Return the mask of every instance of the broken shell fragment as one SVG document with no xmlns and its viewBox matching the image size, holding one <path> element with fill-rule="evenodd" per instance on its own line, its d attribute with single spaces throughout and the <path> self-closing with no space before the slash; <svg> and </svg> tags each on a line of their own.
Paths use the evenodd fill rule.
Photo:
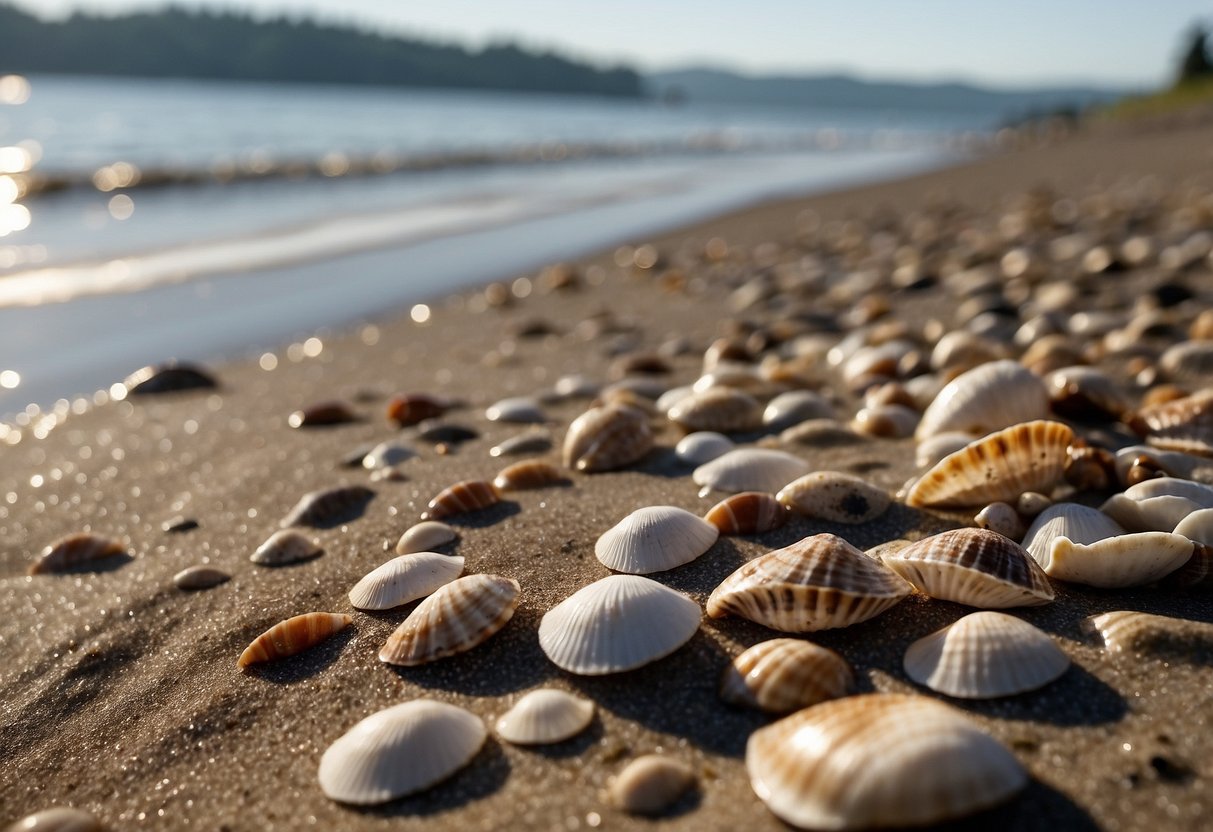
<svg viewBox="0 0 1213 832">
<path fill-rule="evenodd" d="M 598 538 L 595 547 L 595 555 L 602 564 L 615 571 L 633 574 L 646 574 L 669 570 L 693 561 L 709 549 L 717 540 L 719 533 L 716 527 L 686 510 L 669 506 L 654 506 L 637 509 Z"/>
<path fill-rule="evenodd" d="M 522 460 L 501 470 L 494 479 L 492 485 L 500 492 L 504 492 L 537 489 L 557 485 L 567 484 L 570 482 L 561 469 L 549 463 L 538 460 Z"/>
<path fill-rule="evenodd" d="M 464 558 L 429 552 L 418 552 L 397 557 L 381 565 L 362 578 L 348 593 L 349 600 L 355 608 L 367 610 L 380 610 L 393 608 L 429 595 L 442 586 L 458 578 L 464 568 Z"/>
<path fill-rule="evenodd" d="M 784 486 L 776 496 L 777 500 L 791 510 L 811 518 L 817 518 L 839 523 L 856 524 L 868 522 L 882 515 L 889 507 L 891 500 L 886 492 L 853 475 L 832 471 L 819 471 L 801 477 Z"/>
<path fill-rule="evenodd" d="M 593 701 L 556 689 L 544 688 L 528 692 L 508 711 L 498 719 L 495 727 L 498 735 L 508 742 L 518 745 L 541 745 L 561 742 L 579 734 L 589 726 L 593 719 L 595 708 Z"/>
<path fill-rule="evenodd" d="M 85 566 L 104 559 L 127 555 L 127 549 L 123 544 L 115 540 L 91 533 L 79 533 L 65 537 L 46 547 L 39 556 L 27 569 L 29 575 L 68 571 Z"/>
<path fill-rule="evenodd" d="M 519 602 L 519 584 L 514 580 L 497 575 L 477 574 L 464 577 L 445 584 L 418 605 L 391 635 L 379 653 L 380 661 L 392 665 L 413 666 L 471 650 L 502 629 L 511 619 Z"/>
<path fill-rule="evenodd" d="M 282 529 L 273 534 L 255 550 L 249 559 L 253 563 L 264 566 L 280 566 L 299 562 L 319 557 L 325 551 L 310 538 L 293 529 Z"/>
<path fill-rule="evenodd" d="M 653 448 L 653 438 L 646 414 L 642 411 L 626 405 L 607 404 L 587 411 L 576 418 L 570 426 L 563 444 L 563 463 L 566 467 L 589 473 L 619 469 L 638 461 Z"/>
<path fill-rule="evenodd" d="M 427 511 L 421 515 L 421 520 L 440 520 L 490 507 L 500 502 L 500 494 L 491 482 L 477 480 L 467 480 L 455 484 L 443 490 L 429 502 Z"/>
<path fill-rule="evenodd" d="M 1049 411 L 1048 393 L 1040 378 L 1014 361 L 1001 360 L 983 364 L 956 377 L 943 388 L 924 413 L 915 434 L 920 441 L 940 433 L 957 431 L 979 436 L 1016 424 L 1047 418 Z"/>
<path fill-rule="evenodd" d="M 418 523 L 406 530 L 401 536 L 394 550 L 401 555 L 429 551 L 456 540 L 458 535 L 454 528 L 445 523 L 431 520 L 426 520 Z"/>
<path fill-rule="evenodd" d="M 304 495 L 280 523 L 281 528 L 297 526 L 307 526 L 319 528 L 329 528 L 360 517 L 368 504 L 375 495 L 374 491 L 363 486 L 355 485 L 315 491 Z"/>
<path fill-rule="evenodd" d="M 180 589 L 190 591 L 208 589 L 228 581 L 231 576 L 227 573 L 215 568 L 206 566 L 191 566 L 177 573 L 173 578 L 174 585 Z"/>
<path fill-rule="evenodd" d="M 710 431 L 697 431 L 682 438 L 675 447 L 675 454 L 680 461 L 692 465 L 702 465 L 719 457 L 735 448 L 735 442 L 722 434 Z"/>
<path fill-rule="evenodd" d="M 720 535 L 754 535 L 780 528 L 788 522 L 790 515 L 785 506 L 769 493 L 751 491 L 732 495 L 719 502 L 708 511 L 703 520 L 718 528 Z"/>
<path fill-rule="evenodd" d="M 1163 532 L 1143 532 L 1107 538 L 1088 545 L 1077 544 L 1065 537 L 1056 538 L 1051 545 L 1047 561 L 1043 563 L 1045 572 L 1052 578 L 1106 589 L 1139 586 L 1155 582 L 1183 566 L 1193 554 L 1193 542 L 1181 535 Z"/>
<path fill-rule="evenodd" d="M 320 612 L 312 612 L 292 617 L 275 625 L 252 641 L 240 656 L 237 663 L 242 670 L 252 664 L 280 659 L 300 653 L 318 644 L 343 630 L 353 622 L 350 615 Z"/>
<path fill-rule="evenodd" d="M 691 768 L 686 764 L 668 757 L 654 754 L 640 757 L 628 764 L 613 781 L 608 789 L 612 804 L 625 812 L 642 815 L 656 815 L 665 811 L 695 784 L 695 776 Z"/>
<path fill-rule="evenodd" d="M 1112 537 L 1125 534 L 1125 529 L 1101 511 L 1073 503 L 1058 503 L 1050 506 L 1038 514 L 1022 539 L 1022 545 L 1036 561 L 1042 565 L 1048 561 L 1053 541 L 1063 536 L 1078 544 L 1087 545 Z"/>
<path fill-rule="evenodd" d="M 723 700 L 732 704 L 756 708 L 775 714 L 783 714 L 846 695 L 854 688 L 854 676 L 849 664 L 835 652 L 801 639 L 780 638 L 761 642 L 743 652 L 725 670 L 721 678 L 720 695 Z"/>
<path fill-rule="evenodd" d="M 774 493 L 786 484 L 810 471 L 809 465 L 801 459 L 785 452 L 769 449 L 744 448 L 731 451 L 695 469 L 691 477 L 695 483 L 708 489 L 731 493 L 747 491 L 760 491 Z"/>
</svg>

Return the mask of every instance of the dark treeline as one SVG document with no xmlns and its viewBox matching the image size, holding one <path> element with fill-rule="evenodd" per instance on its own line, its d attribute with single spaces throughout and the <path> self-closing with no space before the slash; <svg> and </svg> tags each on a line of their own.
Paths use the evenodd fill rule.
<svg viewBox="0 0 1213 832">
<path fill-rule="evenodd" d="M 643 83 L 637 73 L 627 68 L 598 69 L 551 53 L 535 53 L 510 45 L 492 46 L 476 51 L 417 40 L 383 36 L 352 28 L 323 25 L 307 20 L 258 20 L 239 14 L 190 11 L 176 8 L 110 17 L 76 14 L 61 22 L 45 21 L 9 6 L 0 5 L 0 72 L 36 72 L 126 76 L 327 83 L 581 93 L 621 96 L 641 96 Z"/>
</svg>

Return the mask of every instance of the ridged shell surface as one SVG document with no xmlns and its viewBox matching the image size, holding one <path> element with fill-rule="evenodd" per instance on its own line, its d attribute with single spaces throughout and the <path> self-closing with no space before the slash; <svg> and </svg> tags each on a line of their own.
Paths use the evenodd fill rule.
<svg viewBox="0 0 1213 832">
<path fill-rule="evenodd" d="M 489 507 L 500 502 L 500 495 L 492 483 L 480 480 L 466 480 L 455 484 L 443 490 L 429 502 L 427 510 L 421 515 L 421 520 L 440 520 Z"/>
<path fill-rule="evenodd" d="M 511 579 L 495 575 L 478 574 L 464 577 L 443 585 L 414 609 L 391 635 L 379 654 L 380 661 L 394 665 L 413 666 L 471 650 L 503 628 L 511 619 L 518 604 L 519 584 Z"/>
<path fill-rule="evenodd" d="M 811 468 L 804 460 L 785 452 L 769 449 L 744 448 L 733 450 L 695 469 L 691 477 L 697 485 L 728 493 L 751 491 L 776 492 L 786 484 L 810 472 Z"/>
<path fill-rule="evenodd" d="M 280 527 L 307 526 L 325 528 L 334 526 L 359 517 L 370 500 L 375 496 L 375 492 L 363 486 L 345 486 L 316 491 L 305 494 L 280 523 Z"/>
<path fill-rule="evenodd" d="M 191 566 L 174 575 L 173 582 L 179 589 L 193 591 L 211 588 L 230 580 L 231 575 L 216 568 L 205 566 Z"/>
<path fill-rule="evenodd" d="M 800 477 L 784 486 L 777 494 L 777 500 L 791 510 L 811 518 L 818 518 L 838 523 L 857 524 L 868 522 L 882 515 L 892 502 L 886 492 L 853 475 L 832 471 L 819 471 Z"/>
<path fill-rule="evenodd" d="M 94 561 L 125 554 L 127 549 L 119 542 L 93 533 L 78 533 L 61 539 L 46 547 L 39 556 L 28 568 L 29 575 L 66 571 Z"/>
<path fill-rule="evenodd" d="M 751 491 L 732 495 L 719 502 L 706 513 L 704 519 L 719 530 L 721 535 L 747 535 L 758 534 L 783 527 L 791 517 L 785 506 L 769 493 Z"/>
<path fill-rule="evenodd" d="M 243 651 L 238 660 L 238 667 L 243 668 L 255 663 L 275 660 L 297 654 L 318 644 L 344 629 L 352 623 L 350 615 L 319 612 L 312 612 L 299 615 L 278 623 L 259 636 Z"/>
<path fill-rule="evenodd" d="M 563 463 L 566 467 L 589 473 L 619 469 L 638 461 L 653 448 L 653 438 L 646 414 L 641 410 L 625 405 L 608 404 L 587 411 L 576 418 L 570 426 L 563 444 Z"/>
<path fill-rule="evenodd" d="M 1091 617 L 1089 621 L 1104 643 L 1107 650 L 1112 653 L 1165 653 L 1171 655 L 1184 655 L 1195 659 L 1200 653 L 1213 653 L 1213 624 L 1135 611 L 1113 611 Z"/>
<path fill-rule="evenodd" d="M 1108 538 L 1089 545 L 1077 544 L 1065 537 L 1056 538 L 1051 545 L 1048 561 L 1044 564 L 1045 572 L 1052 578 L 1105 589 L 1139 586 L 1155 582 L 1183 566 L 1193 553 L 1193 542 L 1179 534 L 1160 532 L 1142 532 Z"/>
<path fill-rule="evenodd" d="M 1141 409 L 1129 422 L 1140 433 L 1145 436 L 1148 444 L 1165 449 L 1198 454 L 1206 456 L 1213 455 L 1213 389 L 1204 389 L 1189 397 L 1170 401 Z"/>
<path fill-rule="evenodd" d="M 711 431 L 698 431 L 689 434 L 681 439 L 675 447 L 675 453 L 678 459 L 685 463 L 699 466 L 711 461 L 734 449 L 735 445 L 734 441 L 723 434 Z"/>
<path fill-rule="evenodd" d="M 551 661 L 564 670 L 581 675 L 601 675 L 634 669 L 670 654 L 689 641 L 698 629 L 702 612 L 693 600 L 650 579 L 631 575 L 612 575 L 579 590 L 544 615 L 539 628 L 539 644 Z"/>
<path fill-rule="evenodd" d="M 427 551 L 455 540 L 459 536 L 449 524 L 428 520 L 419 522 L 405 531 L 401 536 L 395 547 L 396 552 L 401 555 Z"/>
<path fill-rule="evenodd" d="M 948 626 L 911 644 L 904 657 L 903 666 L 908 676 L 919 684 L 949 696 L 968 699 L 983 699 L 1009 696 L 1043 687 L 1063 674 L 1070 664 L 1069 660 L 1048 635 L 1025 621 L 1000 612 L 980 611 L 968 615 Z"/>
<path fill-rule="evenodd" d="M 356 609 L 381 610 L 396 607 L 429 595 L 442 586 L 458 578 L 463 570 L 464 558 L 429 552 L 420 552 L 400 556 L 381 565 L 362 578 L 348 593 L 349 600 Z"/>
<path fill-rule="evenodd" d="M 920 441 L 936 434 L 957 431 L 979 436 L 1019 423 L 1047 418 L 1049 411 L 1048 393 L 1040 378 L 1014 361 L 1001 360 L 983 364 L 956 377 L 943 388 L 924 413 L 915 434 Z"/>
<path fill-rule="evenodd" d="M 106 827 L 89 813 L 66 807 L 54 807 L 25 817 L 4 828 L 4 832 L 106 832 Z"/>
<path fill-rule="evenodd" d="M 932 597 L 981 608 L 1004 608 L 1046 604 L 1054 599 L 1054 593 L 1043 570 L 1020 545 L 996 533 L 982 529 L 965 528 L 937 534 L 885 555 L 883 562 L 923 593 Z"/>
<path fill-rule="evenodd" d="M 746 746 L 746 765 L 754 791 L 774 814 L 792 825 L 807 829 L 845 830 L 924 825 L 961 817 L 1007 800 L 1026 786 L 1029 778 L 1012 753 L 957 710 L 926 697 L 891 694 L 871 694 L 830 701 L 796 713 L 753 733 Z"/>
<path fill-rule="evenodd" d="M 593 719 L 595 707 L 592 701 L 558 689 L 545 688 L 528 692 L 512 708 L 499 718 L 495 726 L 497 734 L 506 741 L 518 745 L 539 745 L 561 742 L 578 734 L 588 727 Z"/>
<path fill-rule="evenodd" d="M 282 529 L 273 534 L 255 550 L 249 559 L 253 563 L 264 566 L 281 566 L 308 560 L 322 555 L 324 550 L 311 539 L 297 531 L 289 529 Z"/>
<path fill-rule="evenodd" d="M 611 804 L 626 812 L 641 815 L 654 815 L 662 813 L 677 801 L 695 782 L 694 772 L 686 763 L 661 755 L 652 754 L 640 757 L 628 764 L 612 782 L 609 788 Z"/>
<path fill-rule="evenodd" d="M 715 619 L 731 613 L 771 628 L 785 632 L 806 632 L 842 627 L 868 620 L 896 604 L 911 592 L 911 587 L 893 572 L 837 536 L 818 534 L 749 561 L 724 580 L 712 593 L 707 603 L 707 614 Z"/>
<path fill-rule="evenodd" d="M 565 484 L 569 482 L 562 469 L 541 460 L 523 460 L 508 466 L 500 471 L 493 480 L 493 486 L 500 492 L 504 492 L 537 489 L 556 485 Z"/>
<path fill-rule="evenodd" d="M 835 652 L 801 639 L 780 638 L 761 642 L 744 651 L 725 670 L 721 678 L 720 695 L 722 699 L 733 704 L 757 708 L 770 713 L 783 714 L 846 695 L 854 688 L 854 676 L 849 664 Z"/>
<path fill-rule="evenodd" d="M 1076 503 L 1057 503 L 1047 508 L 1036 516 L 1023 538 L 1022 545 L 1034 559 L 1043 566 L 1048 560 L 1053 541 L 1063 536 L 1078 544 L 1088 545 L 1107 538 L 1125 534 L 1125 529 L 1103 512 Z"/>
<path fill-rule="evenodd" d="M 652 506 L 636 510 L 602 535 L 596 542 L 595 555 L 602 564 L 615 571 L 633 574 L 647 574 L 672 569 L 695 560 L 714 544 L 720 534 L 716 527 L 690 512 L 680 508 L 668 506 Z"/>
<path fill-rule="evenodd" d="M 470 762 L 484 743 L 487 732 L 480 718 L 456 706 L 428 699 L 417 699 L 379 711 L 364 719 L 335 741 L 322 755 L 318 773 L 321 788 L 328 798 L 344 803 L 358 805 L 378 804 L 422 791 L 452 775 Z"/>
</svg>

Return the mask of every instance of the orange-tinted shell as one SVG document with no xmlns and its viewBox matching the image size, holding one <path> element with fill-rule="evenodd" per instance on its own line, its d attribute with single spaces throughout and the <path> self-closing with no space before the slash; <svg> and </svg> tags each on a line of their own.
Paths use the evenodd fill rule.
<svg viewBox="0 0 1213 832">
<path fill-rule="evenodd" d="M 352 623 L 350 615 L 319 612 L 312 612 L 292 617 L 275 625 L 255 639 L 241 654 L 237 663 L 240 669 L 255 663 L 270 661 L 297 654 L 327 639 Z"/>
<path fill-rule="evenodd" d="M 121 543 L 101 536 L 89 533 L 78 533 L 64 538 L 48 546 L 34 563 L 27 569 L 30 575 L 68 570 L 88 561 L 97 560 L 126 553 L 126 549 Z"/>
<path fill-rule="evenodd" d="M 758 534 L 779 528 L 786 524 L 790 516 L 789 511 L 769 493 L 750 491 L 732 495 L 713 506 L 703 518 L 725 535 L 743 535 Z"/>
<path fill-rule="evenodd" d="M 493 486 L 500 492 L 536 489 L 558 484 L 564 484 L 569 482 L 560 469 L 549 463 L 536 460 L 524 460 L 508 466 L 500 471 L 493 481 Z"/>
<path fill-rule="evenodd" d="M 415 666 L 472 649 L 503 628 L 511 619 L 518 604 L 520 588 L 517 581 L 497 575 L 478 574 L 463 577 L 444 585 L 419 604 L 391 635 L 378 655 L 382 662 L 403 666 Z"/>
<path fill-rule="evenodd" d="M 1208 456 L 1213 454 L 1213 387 L 1198 392 L 1190 396 L 1142 408 L 1128 421 L 1131 427 L 1146 438 L 1150 444 L 1163 449 L 1183 451 Z"/>
<path fill-rule="evenodd" d="M 414 425 L 424 420 L 441 416 L 450 409 L 450 404 L 447 400 L 426 394 L 403 394 L 395 397 L 389 402 L 387 413 L 388 419 L 395 422 L 402 427 Z"/>
<path fill-rule="evenodd" d="M 480 480 L 467 480 L 455 484 L 445 489 L 428 503 L 428 510 L 421 515 L 421 520 L 438 520 L 492 506 L 500 501 L 499 493 L 492 483 Z"/>
<path fill-rule="evenodd" d="M 838 653 L 800 639 L 782 638 L 761 642 L 746 650 L 727 667 L 722 676 L 720 690 L 721 698 L 733 704 L 754 707 L 776 714 L 787 713 L 845 695 L 854 688 L 854 675 L 849 665 Z"/>
</svg>

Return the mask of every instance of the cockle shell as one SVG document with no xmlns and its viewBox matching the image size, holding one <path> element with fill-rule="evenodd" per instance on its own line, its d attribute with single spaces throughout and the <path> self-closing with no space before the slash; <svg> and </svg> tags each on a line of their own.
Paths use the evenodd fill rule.
<svg viewBox="0 0 1213 832">
<path fill-rule="evenodd" d="M 518 745 L 540 745 L 561 742 L 580 733 L 589 726 L 593 719 L 595 709 L 594 702 L 558 689 L 544 688 L 528 692 L 508 711 L 498 719 L 495 727 L 498 735 L 508 742 Z"/>
<path fill-rule="evenodd" d="M 751 491 L 776 492 L 786 484 L 810 471 L 810 466 L 800 458 L 781 451 L 766 449 L 745 448 L 731 451 L 695 469 L 691 477 L 696 484 L 709 489 L 732 493 Z"/>
<path fill-rule="evenodd" d="M 709 617 L 718 618 L 731 613 L 771 628 L 786 632 L 805 632 L 842 627 L 868 620 L 896 604 L 911 592 L 910 586 L 893 572 L 840 538 L 829 534 L 818 534 L 749 561 L 724 580 L 711 594 L 706 607 Z"/>
<path fill-rule="evenodd" d="M 458 578 L 464 568 L 464 558 L 429 552 L 419 552 L 400 556 L 381 565 L 362 578 L 348 593 L 349 600 L 355 608 L 369 610 L 380 610 L 393 608 L 429 595 L 442 586 Z"/>
<path fill-rule="evenodd" d="M 535 454 L 544 453 L 551 449 L 552 445 L 551 435 L 545 430 L 531 430 L 504 440 L 491 448 L 489 452 L 490 456 L 495 457 L 512 455 Z"/>
<path fill-rule="evenodd" d="M 419 522 L 405 531 L 401 536 L 394 550 L 401 555 L 429 551 L 455 540 L 459 536 L 453 527 L 438 521 L 429 520 Z"/>
<path fill-rule="evenodd" d="M 1144 481 L 1128 488 L 1121 494 L 1114 494 L 1099 509 L 1130 531 L 1172 531 L 1178 523 L 1195 511 L 1213 507 L 1213 487 L 1175 478 L 1163 477 Z"/>
<path fill-rule="evenodd" d="M 1167 450 L 1180 451 L 1208 456 L 1213 455 L 1213 387 L 1200 391 L 1188 397 L 1142 408 L 1127 422 L 1152 445 Z"/>
<path fill-rule="evenodd" d="M 1114 520 L 1100 511 L 1074 503 L 1057 503 L 1045 509 L 1035 518 L 1023 538 L 1022 545 L 1037 563 L 1044 564 L 1048 561 L 1054 540 L 1064 536 L 1077 544 L 1088 545 L 1107 538 L 1125 534 L 1125 529 Z"/>
<path fill-rule="evenodd" d="M 631 575 L 612 575 L 578 590 L 544 615 L 539 627 L 539 644 L 551 661 L 563 670 L 580 675 L 601 675 L 634 669 L 670 654 L 689 641 L 698 629 L 702 613 L 698 605 L 688 597 L 647 578 Z"/>
<path fill-rule="evenodd" d="M 190 591 L 208 589 L 230 580 L 231 575 L 216 568 L 205 566 L 191 566 L 174 575 L 173 580 L 174 585 L 180 589 Z"/>
<path fill-rule="evenodd" d="M 518 604 L 520 587 L 517 581 L 497 575 L 477 574 L 464 577 L 445 584 L 418 605 L 391 635 L 378 655 L 382 662 L 402 666 L 415 666 L 473 649 L 504 627 L 512 617 Z"/>
<path fill-rule="evenodd" d="M 500 495 L 492 483 L 479 480 L 467 480 L 455 484 L 443 490 L 429 502 L 427 511 L 421 515 L 421 520 L 439 520 L 489 507 L 500 502 Z"/>
<path fill-rule="evenodd" d="M 264 566 L 281 566 L 315 558 L 323 554 L 324 550 L 310 538 L 292 529 L 281 529 L 273 534 L 255 550 L 249 559 L 253 563 Z"/>
<path fill-rule="evenodd" d="M 1067 449 L 1074 438 L 1071 428 L 1058 422 L 1034 421 L 1007 428 L 973 442 L 945 458 L 924 474 L 910 490 L 906 499 L 908 506 L 953 507 L 980 505 L 996 501 L 1014 500 L 1027 491 L 1048 491 L 1061 479 L 1067 459 Z"/>
<path fill-rule="evenodd" d="M 983 529 L 965 528 L 937 534 L 895 551 L 883 554 L 884 563 L 923 593 L 932 597 L 982 608 L 1003 608 L 1046 604 L 1056 596 L 1041 568 L 1022 547 L 1002 535 Z"/>
<path fill-rule="evenodd" d="M 416 452 L 404 446 L 394 442 L 383 442 L 373 447 L 362 459 L 362 466 L 369 470 L 377 470 L 393 466 L 416 456 Z"/>
<path fill-rule="evenodd" d="M 357 414 L 342 401 L 327 401 L 314 404 L 293 412 L 288 418 L 289 426 L 296 429 L 321 426 L 330 426 L 352 422 L 357 420 Z"/>
<path fill-rule="evenodd" d="M 719 502 L 708 511 L 703 520 L 716 527 L 722 535 L 746 535 L 759 534 L 782 527 L 788 522 L 790 515 L 786 507 L 768 493 L 751 491 L 732 495 Z"/>
<path fill-rule="evenodd" d="M 240 669 L 255 663 L 271 661 L 297 654 L 314 646 L 343 630 L 353 622 L 349 615 L 323 612 L 312 612 L 295 616 L 275 625 L 253 640 L 240 656 L 237 663 Z"/>
<path fill-rule="evenodd" d="M 90 814 L 76 809 L 64 807 L 54 807 L 25 817 L 4 828 L 4 832 L 106 832 L 106 827 Z"/>
<path fill-rule="evenodd" d="M 612 470 L 625 467 L 645 456 L 653 448 L 653 438 L 646 414 L 638 409 L 624 405 L 607 404 L 587 411 L 576 418 L 570 426 L 563 444 L 563 463 L 566 467 L 589 473 Z"/>
<path fill-rule="evenodd" d="M 980 436 L 1016 424 L 1046 418 L 1049 412 L 1049 399 L 1045 386 L 1037 376 L 1014 361 L 1000 360 L 981 365 L 960 375 L 944 387 L 924 413 L 915 434 L 919 441 L 940 433 L 958 431 Z"/>
<path fill-rule="evenodd" d="M 1114 611 L 1091 617 L 1088 621 L 1103 641 L 1107 650 L 1112 653 L 1140 653 L 1157 652 L 1190 660 L 1198 658 L 1200 653 L 1213 654 L 1213 624 L 1133 611 Z"/>
<path fill-rule="evenodd" d="M 819 471 L 800 477 L 783 487 L 776 496 L 777 500 L 791 510 L 803 515 L 839 523 L 858 524 L 870 521 L 883 514 L 892 502 L 886 492 L 855 476 L 834 471 Z"/>
<path fill-rule="evenodd" d="M 720 697 L 728 703 L 757 708 L 771 713 L 782 714 L 846 695 L 854 688 L 854 676 L 849 664 L 835 652 L 801 639 L 779 638 L 758 643 L 742 653 L 725 670 L 721 678 Z"/>
<path fill-rule="evenodd" d="M 540 423 L 546 421 L 546 416 L 539 404 L 536 400 L 524 397 L 501 399 L 487 408 L 484 417 L 490 421 L 497 421 L 513 423 Z"/>
<path fill-rule="evenodd" d="M 746 393 L 726 387 L 713 387 L 702 392 L 698 392 L 680 400 L 671 407 L 667 414 L 670 421 L 689 431 L 714 431 L 724 433 L 748 432 L 759 429 L 762 425 L 763 406 L 753 397 Z"/>
<path fill-rule="evenodd" d="M 628 764 L 612 782 L 609 788 L 609 794 L 612 804 L 625 812 L 642 815 L 655 815 L 663 812 L 677 801 L 695 782 L 694 772 L 687 764 L 665 756 L 653 754 L 640 757 Z"/>
<path fill-rule="evenodd" d="M 792 825 L 807 829 L 842 830 L 925 825 L 960 817 L 1007 800 L 1026 786 L 1029 776 L 1009 751 L 956 709 L 926 697 L 895 694 L 870 694 L 829 701 L 800 711 L 753 733 L 746 746 L 746 765 L 754 791 L 774 814 Z"/>
<path fill-rule="evenodd" d="M 414 425 L 426 420 L 439 417 L 446 413 L 451 408 L 451 402 L 433 395 L 423 394 L 403 394 L 395 397 L 389 402 L 387 413 L 388 419 L 395 422 L 402 427 Z"/>
<path fill-rule="evenodd" d="M 804 390 L 796 390 L 778 395 L 768 403 L 762 415 L 762 424 L 772 431 L 781 431 L 791 426 L 811 419 L 834 418 L 835 412 L 833 404 L 821 394 Z"/>
<path fill-rule="evenodd" d="M 381 803 L 421 791 L 447 778 L 469 763 L 484 743 L 487 732 L 480 718 L 456 706 L 425 698 L 417 699 L 382 710 L 362 720 L 328 747 L 321 759 L 318 775 L 323 793 L 331 799 L 349 804 L 366 805 Z"/>
<path fill-rule="evenodd" d="M 354 485 L 315 491 L 304 495 L 280 523 L 280 527 L 307 526 L 321 528 L 332 527 L 357 518 L 361 515 L 367 504 L 375 496 L 375 492 L 363 486 Z"/>
<path fill-rule="evenodd" d="M 967 615 L 950 625 L 911 644 L 905 654 L 903 665 L 907 675 L 919 684 L 949 696 L 968 699 L 986 699 L 1012 695 L 1042 687 L 1059 677 L 1069 667 L 1069 660 L 1048 635 L 1026 622 L 1006 614 L 992 611 L 981 611 Z"/>
<path fill-rule="evenodd" d="M 722 434 L 710 431 L 699 431 L 687 435 L 678 442 L 675 448 L 675 453 L 678 459 L 686 464 L 702 465 L 719 457 L 735 448 L 735 442 Z"/>
<path fill-rule="evenodd" d="M 669 506 L 654 506 L 637 509 L 598 538 L 595 547 L 595 555 L 602 564 L 615 571 L 633 574 L 646 574 L 669 570 L 693 561 L 709 549 L 717 540 L 719 533 L 716 527 L 687 510 Z"/>
<path fill-rule="evenodd" d="M 39 556 L 28 568 L 28 575 L 67 571 L 95 561 L 127 554 L 127 548 L 118 541 L 90 533 L 79 533 L 65 537 L 46 547 Z"/>
<path fill-rule="evenodd" d="M 570 483 L 561 469 L 549 463 L 538 460 L 524 460 L 506 467 L 497 474 L 493 481 L 493 486 L 500 492 L 504 492 L 535 489 Z"/>
<path fill-rule="evenodd" d="M 1018 542 L 1023 539 L 1026 529 L 1016 509 L 1004 502 L 993 502 L 983 508 L 974 518 L 974 522 L 979 528 L 988 529 Z"/>
<path fill-rule="evenodd" d="M 1188 561 L 1193 552 L 1193 542 L 1181 535 L 1163 532 L 1143 532 L 1107 538 L 1088 545 L 1077 544 L 1065 537 L 1056 538 L 1051 545 L 1047 561 L 1042 564 L 1047 574 L 1052 578 L 1102 588 L 1119 588 L 1137 586 L 1153 583 L 1178 569 Z"/>
</svg>

